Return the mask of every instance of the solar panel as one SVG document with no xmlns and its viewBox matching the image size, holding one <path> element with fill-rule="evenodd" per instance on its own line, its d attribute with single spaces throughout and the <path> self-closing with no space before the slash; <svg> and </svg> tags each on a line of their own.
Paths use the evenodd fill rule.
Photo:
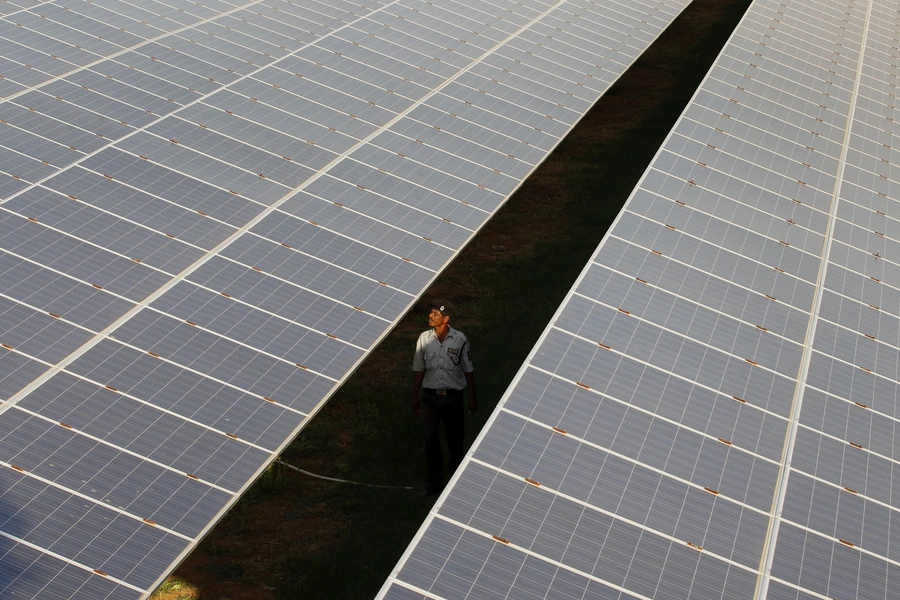
<svg viewBox="0 0 900 600">
<path fill-rule="evenodd" d="M 602 94 L 685 6 L 684 0 L 604 1 L 292 1 L 82 0 L 44 3 L 14 0 L 0 6 L 0 132 L 0 389 L 5 400 L 0 407 L 0 597 L 139 598 L 153 590 L 292 438 L 445 266 Z"/>
<path fill-rule="evenodd" d="M 900 582 L 900 500 L 897 495 L 898 343 L 900 336 L 900 275 L 898 271 L 896 85 L 900 23 L 896 1 L 757 0 L 748 11 L 510 387 L 473 449 L 381 591 L 380 598 L 658 598 L 883 599 L 895 596 Z"/>
</svg>

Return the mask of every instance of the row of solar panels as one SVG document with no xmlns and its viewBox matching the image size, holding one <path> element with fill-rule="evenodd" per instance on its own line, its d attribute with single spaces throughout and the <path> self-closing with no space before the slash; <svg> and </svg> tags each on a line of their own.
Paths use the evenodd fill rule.
<svg viewBox="0 0 900 600">
<path fill-rule="evenodd" d="M 611 84 L 681 11 L 684 1 L 472 1 L 263 2 L 78 0 L 3 3 L 0 25 L 0 128 L 0 283 L 0 466 L 0 597 L 135 598 L 147 596 L 275 457 L 463 246 Z"/>
<path fill-rule="evenodd" d="M 900 280 L 898 247 L 897 100 L 900 4 L 887 0 L 757 0 L 741 22 L 520 372 L 449 489 L 440 500 L 378 597 L 395 600 L 458 598 L 657 598 L 884 599 L 894 597 L 900 583 L 900 499 L 897 492 L 898 356 L 900 349 Z"/>
</svg>

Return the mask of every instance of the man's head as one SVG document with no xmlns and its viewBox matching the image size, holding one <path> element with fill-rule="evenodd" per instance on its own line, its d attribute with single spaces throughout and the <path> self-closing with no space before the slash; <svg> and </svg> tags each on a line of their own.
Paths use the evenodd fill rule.
<svg viewBox="0 0 900 600">
<path fill-rule="evenodd" d="M 433 300 L 429 306 L 430 308 L 428 323 L 430 327 L 438 327 L 449 322 L 450 318 L 454 312 L 454 307 L 450 302 L 444 299 L 440 298 Z"/>
</svg>

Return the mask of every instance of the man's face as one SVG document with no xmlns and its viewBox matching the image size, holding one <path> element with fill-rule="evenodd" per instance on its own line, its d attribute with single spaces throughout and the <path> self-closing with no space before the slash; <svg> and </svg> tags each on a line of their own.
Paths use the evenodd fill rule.
<svg viewBox="0 0 900 600">
<path fill-rule="evenodd" d="M 430 327 L 437 327 L 445 322 L 445 318 L 439 310 L 435 308 L 430 311 L 428 319 L 428 323 Z"/>
</svg>

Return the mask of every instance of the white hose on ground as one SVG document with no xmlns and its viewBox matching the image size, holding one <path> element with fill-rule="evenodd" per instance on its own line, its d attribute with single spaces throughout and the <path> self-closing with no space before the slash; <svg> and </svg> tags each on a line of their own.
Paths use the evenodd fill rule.
<svg viewBox="0 0 900 600">
<path fill-rule="evenodd" d="M 402 486 L 382 485 L 358 482 L 336 478 L 319 475 L 291 465 L 277 458 L 274 462 L 295 471 L 311 477 L 334 482 L 346 483 L 370 487 L 390 489 L 403 489 L 407 490 L 416 489 L 412 486 Z"/>
</svg>

